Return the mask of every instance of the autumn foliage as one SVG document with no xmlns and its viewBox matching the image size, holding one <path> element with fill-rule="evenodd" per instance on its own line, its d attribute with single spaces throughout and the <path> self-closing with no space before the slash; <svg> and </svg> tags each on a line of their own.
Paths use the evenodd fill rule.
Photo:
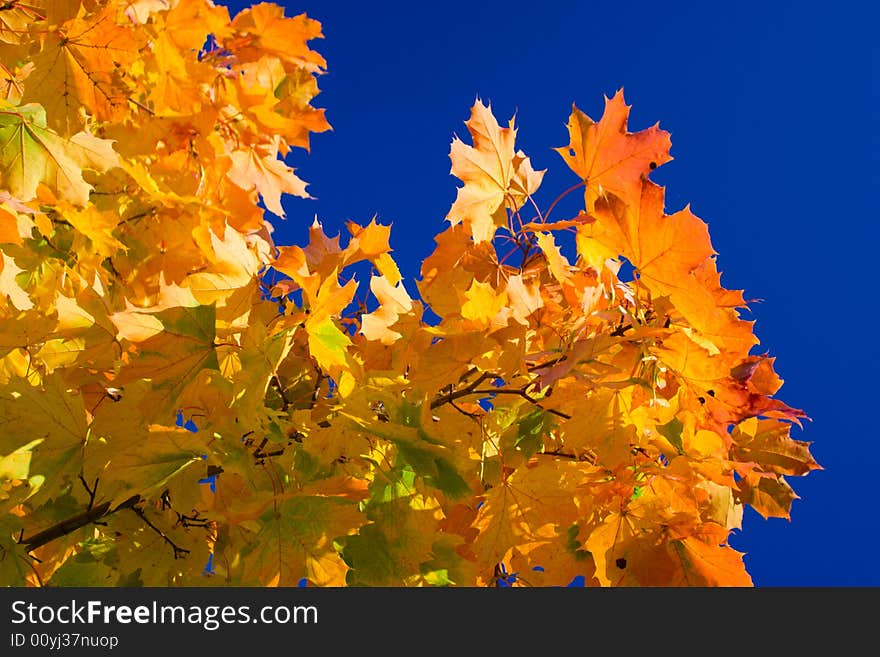
<svg viewBox="0 0 880 657">
<path fill-rule="evenodd" d="M 669 215 L 651 172 L 671 159 L 669 134 L 657 126 L 631 133 L 622 91 L 609 98 L 598 122 L 574 107 L 568 122 L 569 143 L 556 149 L 573 174 L 569 194 L 584 195 L 580 212 L 561 214 L 558 199 L 542 209 L 534 200 L 544 175 L 516 145 L 515 124 L 499 125 L 489 106 L 477 100 L 466 124 L 470 138 L 451 142 L 451 172 L 462 182 L 415 284 L 403 280 L 392 256 L 390 227 L 376 220 L 348 224 L 348 236 L 328 236 L 316 221 L 305 245 L 276 245 L 271 222 L 284 218 L 283 195 L 310 196 L 284 157 L 330 125 L 312 103 L 326 62 L 308 43 L 322 36 L 319 22 L 264 2 L 235 15 L 207 0 L 11 0 L 0 7 L 0 448 L 0 583 L 7 585 L 367 585 L 491 585 L 515 572 L 518 585 L 564 585 L 581 575 L 588 586 L 751 585 L 741 554 L 726 543 L 748 504 L 765 517 L 788 517 L 795 494 L 786 479 L 820 467 L 789 430 L 806 415 L 774 397 L 782 384 L 771 357 L 752 353 L 757 342 L 741 291 L 724 289 L 706 224 L 686 207 Z"/>
</svg>

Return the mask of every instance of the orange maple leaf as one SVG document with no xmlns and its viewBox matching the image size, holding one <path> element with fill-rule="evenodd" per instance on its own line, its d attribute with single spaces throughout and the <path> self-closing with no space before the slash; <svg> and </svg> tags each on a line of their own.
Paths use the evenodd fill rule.
<svg viewBox="0 0 880 657">
<path fill-rule="evenodd" d="M 640 181 L 655 168 L 672 159 L 669 153 L 671 145 L 669 133 L 654 126 L 636 133 L 629 133 L 627 128 L 630 106 L 625 104 L 623 93 L 622 88 L 611 98 L 606 98 L 604 114 L 598 124 L 574 105 L 568 123 L 570 141 L 569 145 L 555 149 L 563 158 L 568 165 L 584 181 L 586 208 L 591 210 L 596 199 L 604 192 L 610 192 L 628 202 L 637 197 Z"/>
</svg>

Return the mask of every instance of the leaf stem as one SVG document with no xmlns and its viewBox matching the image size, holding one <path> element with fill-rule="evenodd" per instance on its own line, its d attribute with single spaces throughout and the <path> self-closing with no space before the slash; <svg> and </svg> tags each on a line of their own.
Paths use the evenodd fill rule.
<svg viewBox="0 0 880 657">
<path fill-rule="evenodd" d="M 587 182 L 588 181 L 584 180 L 572 186 L 561 193 L 551 204 L 544 215 L 544 222 L 548 221 L 551 213 L 555 206 L 566 196 L 573 191 L 581 187 L 586 186 Z"/>
</svg>

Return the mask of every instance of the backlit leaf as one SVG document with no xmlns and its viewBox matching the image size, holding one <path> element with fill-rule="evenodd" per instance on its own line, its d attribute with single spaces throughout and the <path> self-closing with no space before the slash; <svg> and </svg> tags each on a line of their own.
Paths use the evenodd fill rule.
<svg viewBox="0 0 880 657">
<path fill-rule="evenodd" d="M 35 199 L 38 185 L 43 183 L 61 197 L 75 204 L 83 205 L 88 202 L 89 193 L 92 188 L 83 178 L 83 169 L 103 171 L 116 165 L 118 160 L 109 141 L 97 138 L 90 134 L 81 131 L 67 139 L 47 128 L 45 110 L 38 105 L 30 104 L 16 107 L 0 102 L 0 183 L 15 196 L 23 200 Z"/>
</svg>

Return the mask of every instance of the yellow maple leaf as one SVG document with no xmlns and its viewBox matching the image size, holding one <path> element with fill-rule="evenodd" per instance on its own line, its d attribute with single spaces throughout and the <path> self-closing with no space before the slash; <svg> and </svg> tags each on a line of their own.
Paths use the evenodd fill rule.
<svg viewBox="0 0 880 657">
<path fill-rule="evenodd" d="M 25 84 L 24 102 L 41 104 L 46 110 L 49 126 L 65 137 L 78 132 L 86 126 L 79 109 L 100 120 L 121 120 L 127 110 L 128 89 L 121 77 L 136 59 L 141 46 L 134 31 L 117 23 L 117 8 L 115 3 L 108 3 L 93 14 L 72 18 L 61 25 L 59 29 L 46 32 L 40 52 L 31 59 L 35 67 Z"/>
<path fill-rule="evenodd" d="M 400 315 L 409 313 L 413 310 L 412 300 L 401 282 L 393 286 L 385 276 L 373 276 L 369 287 L 378 300 L 380 305 L 374 312 L 361 315 L 361 333 L 369 340 L 377 340 L 384 344 L 389 345 L 404 336 L 390 328 L 397 322 Z"/>
<path fill-rule="evenodd" d="M 46 185 L 60 197 L 75 204 L 83 205 L 87 203 L 92 186 L 83 179 L 83 169 L 104 171 L 117 165 L 118 158 L 109 140 L 100 139 L 86 132 L 80 132 L 67 139 L 47 128 L 45 110 L 39 105 L 31 104 L 15 107 L 4 101 L 0 101 L 0 182 L 15 196 L 24 201 L 36 198 L 38 186 L 42 183 Z"/>
<path fill-rule="evenodd" d="M 465 183 L 458 191 L 456 199 L 446 217 L 454 225 L 462 221 L 468 225 L 475 242 L 490 241 L 498 227 L 506 224 L 506 209 L 517 210 L 525 203 L 527 196 L 534 194 L 541 182 L 544 172 L 534 170 L 528 157 L 514 149 L 516 131 L 512 118 L 507 128 L 501 128 L 488 106 L 477 100 L 471 111 L 471 116 L 466 123 L 474 145 L 470 146 L 456 137 L 453 141 L 450 153 L 452 164 L 451 172 Z"/>
<path fill-rule="evenodd" d="M 262 146 L 255 148 L 233 151 L 230 156 L 232 165 L 227 174 L 230 180 L 244 190 L 255 190 L 260 194 L 268 210 L 280 217 L 286 217 L 281 203 L 281 194 L 288 193 L 304 198 L 312 198 L 306 191 L 306 183 L 296 176 L 293 169 L 277 158 L 276 150 Z"/>
</svg>

